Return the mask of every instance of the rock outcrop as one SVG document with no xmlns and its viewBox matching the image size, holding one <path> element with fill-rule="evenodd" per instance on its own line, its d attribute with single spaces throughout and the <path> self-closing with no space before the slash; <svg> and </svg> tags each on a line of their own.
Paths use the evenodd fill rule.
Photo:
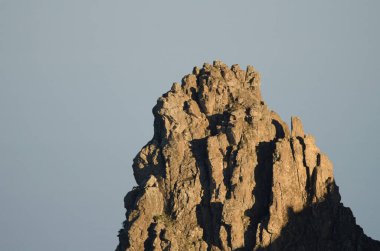
<svg viewBox="0 0 380 251">
<path fill-rule="evenodd" d="M 154 119 L 154 138 L 144 146 L 134 159 L 133 170 L 138 185 L 125 196 L 126 220 L 123 228 L 119 233 L 118 251 L 131 250 L 380 250 L 380 243 L 366 236 L 356 223 L 350 209 L 343 206 L 333 175 L 333 165 L 327 156 L 318 149 L 312 136 L 304 132 L 301 120 L 295 116 L 291 120 L 291 128 L 274 112 L 269 109 L 262 99 L 260 89 L 260 75 L 251 65 L 244 71 L 237 65 L 229 67 L 217 60 L 213 65 L 206 64 L 200 69 L 194 68 L 193 73 L 183 77 L 182 84 L 174 83 L 171 90 L 158 99 L 157 104 L 153 109 Z"/>
</svg>

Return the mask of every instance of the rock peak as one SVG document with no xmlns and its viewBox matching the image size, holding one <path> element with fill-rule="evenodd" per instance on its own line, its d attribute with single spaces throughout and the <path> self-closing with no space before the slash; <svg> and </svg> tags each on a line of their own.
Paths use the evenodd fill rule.
<svg viewBox="0 0 380 251">
<path fill-rule="evenodd" d="M 119 234 L 119 250 L 285 250 L 380 250 L 380 244 L 364 235 L 363 231 L 356 223 L 351 211 L 340 202 L 339 192 L 334 180 L 332 162 L 318 148 L 313 137 L 305 133 L 299 117 L 291 117 L 291 131 L 284 121 L 263 102 L 260 91 L 260 75 L 251 65 L 244 71 L 237 65 L 228 66 L 220 61 L 214 61 L 212 65 L 205 63 L 202 68 L 195 67 L 191 74 L 185 76 L 180 84 L 175 82 L 169 91 L 159 98 L 153 110 L 154 118 L 154 137 L 141 150 L 134 159 L 133 166 L 134 175 L 138 186 L 125 196 L 126 220 Z"/>
</svg>

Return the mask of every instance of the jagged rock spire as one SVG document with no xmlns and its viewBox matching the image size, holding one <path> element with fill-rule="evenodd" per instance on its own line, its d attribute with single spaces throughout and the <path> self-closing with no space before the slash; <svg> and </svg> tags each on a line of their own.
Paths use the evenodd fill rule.
<svg viewBox="0 0 380 251">
<path fill-rule="evenodd" d="M 216 60 L 213 65 L 204 64 L 202 68 L 194 68 L 193 73 L 182 78 L 182 84 L 174 83 L 170 91 L 159 98 L 153 112 L 155 118 L 153 139 L 137 154 L 133 164 L 134 177 L 139 185 L 125 196 L 126 220 L 119 236 L 120 242 L 117 250 L 286 250 L 380 250 L 380 244 L 365 236 L 361 228 L 357 226 L 350 210 L 340 203 L 340 195 L 334 181 L 332 162 L 318 149 L 312 136 L 304 133 L 301 120 L 294 116 L 291 121 L 291 132 L 284 121 L 263 102 L 260 90 L 260 74 L 250 65 L 244 72 L 237 64 L 230 67 Z"/>
</svg>

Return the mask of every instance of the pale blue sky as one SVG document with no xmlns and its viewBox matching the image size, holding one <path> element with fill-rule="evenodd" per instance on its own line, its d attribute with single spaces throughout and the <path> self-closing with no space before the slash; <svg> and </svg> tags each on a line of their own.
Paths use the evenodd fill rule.
<svg viewBox="0 0 380 251">
<path fill-rule="evenodd" d="M 172 83 L 191 71 L 193 66 L 220 59 L 229 64 L 254 65 L 262 74 L 262 88 L 265 101 L 287 121 L 293 115 L 301 116 L 306 131 L 316 136 L 318 146 L 327 153 L 335 165 L 335 175 L 345 205 L 351 207 L 358 222 L 369 236 L 380 240 L 379 194 L 380 128 L 379 80 L 380 76 L 380 1 L 347 1 L 180 1 L 64 0 L 0 0 L 0 250 L 14 251 L 69 250 L 113 250 L 117 244 L 116 236 L 124 218 L 123 197 L 135 184 L 131 170 L 132 159 L 153 134 L 153 118 L 151 111 L 158 97 L 169 89 Z"/>
</svg>

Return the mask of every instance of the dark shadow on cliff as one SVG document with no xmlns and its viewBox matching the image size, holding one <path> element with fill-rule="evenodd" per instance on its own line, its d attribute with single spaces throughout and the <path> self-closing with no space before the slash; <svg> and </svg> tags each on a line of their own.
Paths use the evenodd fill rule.
<svg viewBox="0 0 380 251">
<path fill-rule="evenodd" d="M 279 250 L 283 251 L 285 250 L 330 251 L 342 251 L 367 250 L 371 251 L 380 250 L 380 242 L 373 240 L 365 235 L 362 228 L 356 224 L 355 218 L 349 208 L 344 207 L 340 200 L 339 193 L 335 192 L 326 196 L 325 200 L 318 203 L 312 204 L 300 212 L 295 212 L 289 208 L 288 211 L 288 223 L 282 229 L 280 236 L 276 239 L 267 247 L 256 250 L 275 251 Z M 332 184 L 336 189 L 336 185 Z"/>
<path fill-rule="evenodd" d="M 207 156 L 207 138 L 198 139 L 191 141 L 191 150 L 195 159 L 197 168 L 199 172 L 201 185 L 204 192 L 201 202 L 196 208 L 196 212 L 198 223 L 203 230 L 204 233 L 203 238 L 206 242 L 210 240 L 209 232 L 210 234 L 210 214 L 211 216 L 210 209 L 210 192 L 209 194 L 210 186 L 210 175 L 208 171 L 207 162 L 206 164 Z"/>
<path fill-rule="evenodd" d="M 207 138 L 204 138 L 191 141 L 191 149 L 193 154 L 196 161 L 197 169 L 199 170 L 200 178 L 200 182 L 204 193 L 202 197 L 201 203 L 197 206 L 196 211 L 197 219 L 198 223 L 203 230 L 203 240 L 207 243 L 210 248 L 212 245 L 219 246 L 219 241 L 216 237 L 219 233 L 221 216 L 223 205 L 220 203 L 211 203 L 210 200 L 211 196 L 210 192 L 211 188 L 209 167 L 207 149 Z"/>
<path fill-rule="evenodd" d="M 254 179 L 256 183 L 253 193 L 255 199 L 255 203 L 253 207 L 245 212 L 246 216 L 250 217 L 251 221 L 244 235 L 245 249 L 241 250 L 251 250 L 255 245 L 255 241 L 256 231 L 259 223 L 263 221 L 263 219 L 269 216 L 269 209 L 271 197 L 271 190 L 273 178 L 273 153 L 275 148 L 275 144 L 274 140 L 269 142 L 260 142 L 256 148 L 257 158 L 258 163 L 255 169 L 254 174 Z"/>
<path fill-rule="evenodd" d="M 140 190 L 138 187 L 134 187 L 131 191 L 127 193 L 127 194 L 124 198 L 124 207 L 127 210 L 125 214 L 127 220 L 129 217 L 129 215 L 135 207 L 139 194 Z M 127 229 L 130 227 L 133 222 L 128 222 L 130 221 L 126 220 L 123 223 L 123 227 L 119 232 L 118 236 L 119 240 L 119 243 L 116 249 L 116 251 L 120 251 L 125 250 L 130 246 Z"/>
<path fill-rule="evenodd" d="M 245 249 L 251 250 L 255 245 L 256 240 L 251 236 L 256 236 L 258 224 L 264 221 L 269 215 L 269 209 L 271 200 L 271 196 L 273 179 L 273 156 L 275 149 L 276 141 L 280 139 L 285 137 L 285 133 L 283 128 L 280 123 L 276 120 L 272 120 L 272 124 L 276 127 L 276 136 L 274 140 L 267 142 L 261 142 L 257 145 L 256 149 L 257 159 L 257 165 L 254 171 L 254 178 L 256 185 L 253 191 L 253 195 L 255 199 L 254 207 L 244 213 L 250 217 L 251 221 L 244 235 Z"/>
</svg>

